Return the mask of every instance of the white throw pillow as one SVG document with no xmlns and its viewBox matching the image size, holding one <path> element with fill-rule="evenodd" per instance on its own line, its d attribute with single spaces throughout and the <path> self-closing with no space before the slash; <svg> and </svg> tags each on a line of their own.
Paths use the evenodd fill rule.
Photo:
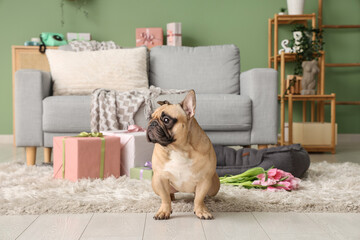
<svg viewBox="0 0 360 240">
<path fill-rule="evenodd" d="M 94 90 L 98 88 L 113 89 L 121 91 L 126 91 L 141 88 L 148 88 L 147 63 L 147 49 L 143 47 L 128 49 L 117 49 L 97 51 L 89 51 L 77 52 L 47 49 L 46 54 L 49 62 L 52 78 L 54 82 L 53 89 L 53 95 L 89 95 Z"/>
</svg>

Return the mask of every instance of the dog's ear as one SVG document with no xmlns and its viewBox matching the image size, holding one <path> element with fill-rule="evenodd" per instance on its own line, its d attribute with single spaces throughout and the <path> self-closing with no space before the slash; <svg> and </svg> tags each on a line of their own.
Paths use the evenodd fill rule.
<svg viewBox="0 0 360 240">
<path fill-rule="evenodd" d="M 190 90 L 183 101 L 180 104 L 187 115 L 188 118 L 192 118 L 193 117 L 195 113 L 196 103 L 196 97 L 195 92 L 194 90 Z"/>
<path fill-rule="evenodd" d="M 158 101 L 157 103 L 162 106 L 162 105 L 166 104 L 171 105 L 171 103 L 166 100 L 162 101 Z"/>
</svg>

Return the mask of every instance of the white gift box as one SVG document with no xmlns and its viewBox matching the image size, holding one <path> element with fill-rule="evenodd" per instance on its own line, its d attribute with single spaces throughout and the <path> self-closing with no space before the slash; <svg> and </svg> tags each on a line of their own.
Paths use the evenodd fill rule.
<svg viewBox="0 0 360 240">
<path fill-rule="evenodd" d="M 173 22 L 175 23 L 168 23 L 167 26 L 167 45 L 170 46 L 182 46 L 182 36 L 181 23 L 177 23 Z"/>
<path fill-rule="evenodd" d="M 72 41 L 90 41 L 91 39 L 91 34 L 89 33 L 67 33 L 67 39 L 69 42 Z"/>
<path fill-rule="evenodd" d="M 108 136 L 115 136 L 120 137 L 121 158 L 120 173 L 122 175 L 130 176 L 130 168 L 139 167 L 143 167 L 145 164 L 145 162 L 151 161 L 154 147 L 154 144 L 147 141 L 146 136 L 146 132 L 129 132 L 126 130 L 118 130 L 116 131 L 102 131 L 103 135 Z"/>
</svg>

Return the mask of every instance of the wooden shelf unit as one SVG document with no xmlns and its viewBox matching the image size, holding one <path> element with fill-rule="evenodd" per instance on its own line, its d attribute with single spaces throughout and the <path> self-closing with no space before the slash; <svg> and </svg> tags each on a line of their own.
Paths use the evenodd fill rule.
<svg viewBox="0 0 360 240">
<path fill-rule="evenodd" d="M 268 67 L 277 70 L 280 66 L 280 93 L 278 97 L 281 106 L 280 117 L 281 122 L 280 125 L 280 132 L 281 134 L 279 144 L 282 145 L 292 144 L 293 101 L 303 101 L 303 122 L 306 122 L 306 106 L 307 102 L 311 102 L 311 121 L 314 122 L 316 113 L 318 122 L 324 122 L 324 108 L 325 102 L 330 101 L 331 103 L 331 122 L 332 130 L 331 137 L 332 135 L 331 145 L 308 145 L 302 146 L 310 152 L 325 152 L 329 151 L 335 154 L 335 94 L 325 95 L 324 91 L 325 87 L 325 52 L 321 50 L 321 54 L 318 60 L 320 71 L 318 75 L 317 90 L 317 95 L 284 95 L 286 87 L 285 68 L 286 62 L 292 62 L 296 61 L 296 53 L 287 53 L 281 52 L 281 54 L 278 53 L 278 29 L 279 25 L 292 24 L 301 23 L 308 27 L 308 21 L 311 21 L 312 28 L 316 28 L 316 17 L 315 13 L 310 14 L 298 15 L 281 15 L 275 14 L 273 19 L 268 19 Z M 289 134 L 289 142 L 285 142 L 285 102 L 288 102 Z M 315 104 L 317 101 L 317 113 L 315 110 Z M 273 32 L 273 24 L 274 26 L 274 35 Z"/>
<path fill-rule="evenodd" d="M 323 30 L 324 28 L 339 29 L 353 29 L 360 28 L 360 24 L 350 25 L 324 25 L 323 22 L 323 0 L 318 0 L 318 25 L 320 30 Z M 359 62 L 357 63 L 325 63 L 325 67 L 360 67 L 360 63 Z M 360 101 L 340 101 L 335 104 L 339 105 L 360 105 Z"/>
</svg>

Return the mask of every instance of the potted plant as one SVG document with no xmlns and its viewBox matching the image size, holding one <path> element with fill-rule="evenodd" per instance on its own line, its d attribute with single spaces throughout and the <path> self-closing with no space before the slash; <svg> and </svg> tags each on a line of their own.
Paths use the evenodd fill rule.
<svg viewBox="0 0 360 240">
<path fill-rule="evenodd" d="M 280 13 L 279 11 L 278 15 L 285 15 L 286 9 L 287 8 L 280 8 Z"/>
<path fill-rule="evenodd" d="M 304 10 L 304 0 L 287 0 L 287 4 L 288 12 L 289 15 L 299 15 L 303 14 Z"/>
<path fill-rule="evenodd" d="M 293 46 L 293 50 L 296 54 L 296 62 L 294 71 L 294 75 L 302 75 L 302 79 L 301 83 L 302 87 L 301 94 L 304 95 L 314 95 L 315 93 L 316 81 L 315 76 L 319 71 L 318 63 L 317 61 L 321 54 L 321 50 L 323 49 L 322 32 L 318 29 L 308 28 L 303 25 L 296 25 L 293 31 L 294 35 L 294 39 L 292 41 Z M 315 35 L 315 39 L 313 39 L 313 35 Z"/>
</svg>

